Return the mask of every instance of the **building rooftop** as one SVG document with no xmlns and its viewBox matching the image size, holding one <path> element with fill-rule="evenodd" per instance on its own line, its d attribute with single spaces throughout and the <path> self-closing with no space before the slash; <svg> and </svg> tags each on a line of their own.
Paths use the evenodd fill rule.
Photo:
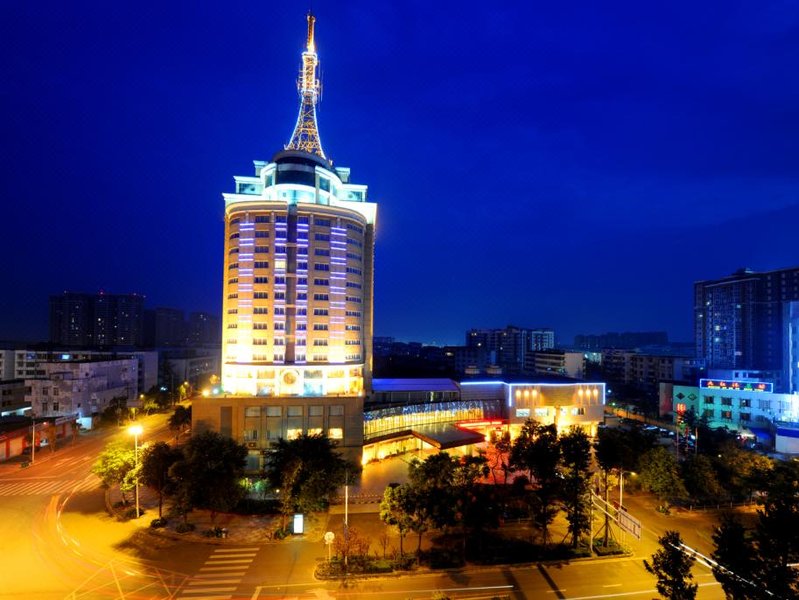
<svg viewBox="0 0 799 600">
<path fill-rule="evenodd" d="M 446 392 L 444 391 L 458 392 L 459 389 L 455 381 L 449 379 L 439 378 L 417 379 L 389 379 L 373 379 L 372 383 L 372 387 L 375 392 L 392 392 L 415 391 L 435 391 Z"/>
</svg>

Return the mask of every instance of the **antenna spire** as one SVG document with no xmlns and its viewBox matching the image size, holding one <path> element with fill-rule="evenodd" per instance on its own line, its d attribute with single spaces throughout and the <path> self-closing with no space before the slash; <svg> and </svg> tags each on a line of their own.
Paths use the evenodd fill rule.
<svg viewBox="0 0 799 600">
<path fill-rule="evenodd" d="M 290 141 L 285 149 L 292 150 L 298 150 L 314 154 L 327 160 L 321 145 L 316 118 L 316 105 L 318 101 L 321 87 L 317 75 L 318 58 L 316 54 L 314 35 L 315 16 L 309 12 L 306 19 L 308 23 L 306 49 L 302 54 L 302 66 L 298 81 L 298 90 L 300 97 L 300 108 L 296 124 Z"/>
</svg>

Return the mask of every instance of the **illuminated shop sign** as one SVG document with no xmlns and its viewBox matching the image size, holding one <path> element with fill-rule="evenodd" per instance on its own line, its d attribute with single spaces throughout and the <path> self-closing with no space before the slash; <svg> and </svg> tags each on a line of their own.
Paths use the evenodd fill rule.
<svg viewBox="0 0 799 600">
<path fill-rule="evenodd" d="M 762 392 L 773 393 L 773 383 L 767 382 L 750 382 L 727 380 L 722 380 L 700 379 L 700 388 L 709 389 L 754 392 Z"/>
</svg>

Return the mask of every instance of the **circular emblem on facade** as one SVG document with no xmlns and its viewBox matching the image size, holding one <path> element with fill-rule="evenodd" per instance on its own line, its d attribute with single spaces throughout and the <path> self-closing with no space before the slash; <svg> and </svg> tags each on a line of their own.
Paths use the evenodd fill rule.
<svg viewBox="0 0 799 600">
<path fill-rule="evenodd" d="M 282 383 L 288 386 L 293 386 L 297 382 L 298 378 L 298 373 L 293 370 L 287 370 L 282 373 Z"/>
</svg>

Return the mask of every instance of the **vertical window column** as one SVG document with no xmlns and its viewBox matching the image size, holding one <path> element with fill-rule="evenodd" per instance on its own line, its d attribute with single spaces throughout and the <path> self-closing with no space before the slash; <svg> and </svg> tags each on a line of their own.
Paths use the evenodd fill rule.
<svg viewBox="0 0 799 600">
<path fill-rule="evenodd" d="M 239 226 L 239 247 L 238 260 L 239 264 L 238 275 L 238 326 L 237 330 L 238 346 L 238 362 L 252 362 L 252 328 L 254 245 L 255 226 L 252 219 L 248 216 L 242 216 Z"/>
<path fill-rule="evenodd" d="M 274 333 L 273 342 L 273 359 L 276 364 L 283 364 L 285 360 L 286 328 L 286 278 L 288 271 L 288 255 L 287 251 L 288 233 L 288 214 L 276 214 L 274 220 L 274 230 L 275 234 L 274 247 L 274 262 L 273 309 L 274 313 L 273 324 Z"/>
<path fill-rule="evenodd" d="M 346 293 L 346 268 L 347 262 L 346 227 L 342 225 L 341 220 L 337 219 L 336 224 L 331 226 L 330 245 L 330 307 L 328 362 L 341 363 L 345 362 L 344 333 L 345 329 Z"/>
</svg>

